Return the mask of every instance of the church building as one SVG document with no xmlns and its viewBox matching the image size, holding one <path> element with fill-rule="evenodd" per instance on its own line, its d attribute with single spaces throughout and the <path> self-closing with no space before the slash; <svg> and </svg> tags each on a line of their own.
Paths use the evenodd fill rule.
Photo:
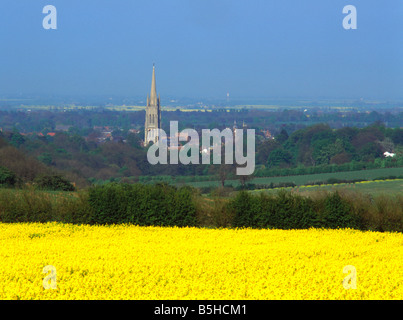
<svg viewBox="0 0 403 320">
<path fill-rule="evenodd" d="M 161 113 L 160 100 L 160 96 L 157 97 L 156 83 L 155 72 L 155 65 L 153 65 L 153 69 L 150 96 L 147 95 L 146 115 L 145 124 L 145 134 L 144 145 L 147 146 L 151 142 L 156 143 L 158 140 L 158 131 L 153 129 L 161 129 Z"/>
</svg>

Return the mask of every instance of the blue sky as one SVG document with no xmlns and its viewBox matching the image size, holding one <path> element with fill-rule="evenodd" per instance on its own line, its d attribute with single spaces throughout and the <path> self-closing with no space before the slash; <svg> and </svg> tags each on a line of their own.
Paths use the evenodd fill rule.
<svg viewBox="0 0 403 320">
<path fill-rule="evenodd" d="M 0 94 L 89 95 L 107 94 L 129 96 L 146 96 L 150 89 L 152 64 L 156 63 L 157 89 L 162 97 L 225 98 L 227 93 L 237 98 L 306 98 L 403 100 L 403 1 L 399 0 L 342 0 L 280 0 L 95 0 L 1 0 L 0 5 Z M 57 8 L 57 30 L 44 30 L 42 8 L 49 3 Z M 354 5 L 357 9 L 357 30 L 346 30 L 341 26 L 345 15 L 341 12 L 345 5 Z"/>
</svg>

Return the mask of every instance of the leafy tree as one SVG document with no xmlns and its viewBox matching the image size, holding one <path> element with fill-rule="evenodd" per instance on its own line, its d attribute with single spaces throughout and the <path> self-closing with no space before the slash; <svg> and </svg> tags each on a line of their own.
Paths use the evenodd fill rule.
<svg viewBox="0 0 403 320">
<path fill-rule="evenodd" d="M 341 139 L 344 143 L 348 143 L 347 142 L 351 143 L 351 142 L 356 135 L 358 134 L 359 130 L 358 128 L 352 127 L 344 127 L 339 129 L 335 132 L 336 138 L 337 138 Z"/>
<path fill-rule="evenodd" d="M 391 135 L 391 138 L 394 143 L 397 144 L 403 145 L 403 128 L 396 128 Z"/>
<path fill-rule="evenodd" d="M 267 162 L 269 167 L 285 165 L 288 166 L 292 163 L 292 154 L 288 151 L 282 148 L 278 148 L 280 149 L 276 149 L 270 153 L 269 157 Z"/>
<path fill-rule="evenodd" d="M 129 133 L 127 136 L 127 142 L 130 146 L 138 149 L 142 148 L 142 141 L 140 135 L 140 134 Z"/>
<path fill-rule="evenodd" d="M 221 186 L 224 187 L 225 185 L 225 181 L 234 173 L 234 169 L 235 169 L 233 165 L 223 163 L 218 165 L 214 165 L 212 166 L 216 168 L 216 172 L 221 183 Z"/>
<path fill-rule="evenodd" d="M 24 135 L 23 137 L 14 127 L 14 129 L 11 135 L 10 140 L 10 144 L 16 147 L 17 148 L 21 146 L 25 141 Z"/>
<path fill-rule="evenodd" d="M 363 161 L 372 161 L 376 158 L 382 156 L 382 152 L 381 148 L 378 143 L 372 142 L 368 142 L 360 148 L 359 147 L 358 153 L 360 157 Z"/>
<path fill-rule="evenodd" d="M 276 140 L 264 140 L 262 143 L 257 146 L 256 163 L 259 164 L 263 164 L 267 163 L 268 158 L 271 152 L 280 147 L 281 147 L 280 143 Z"/>
<path fill-rule="evenodd" d="M 353 214 L 353 208 L 347 201 L 342 198 L 338 192 L 328 195 L 325 200 L 324 217 L 324 225 L 328 228 L 360 228 L 360 223 L 358 217 Z"/>
<path fill-rule="evenodd" d="M 383 152 L 387 151 L 388 152 L 393 152 L 395 148 L 394 144 L 391 138 L 387 137 L 385 139 L 381 141 L 377 141 L 377 142 L 381 148 L 382 153 Z"/>
<path fill-rule="evenodd" d="M 276 136 L 275 139 L 278 143 L 283 144 L 289 137 L 288 133 L 287 132 L 283 127 L 282 129 L 279 134 L 279 135 Z"/>
<path fill-rule="evenodd" d="M 344 150 L 341 139 L 337 139 L 336 142 L 322 145 L 320 148 L 316 148 L 313 154 L 314 158 L 315 158 L 316 164 L 320 165 L 321 164 L 329 164 L 331 158 L 338 154 L 342 153 Z"/>
<path fill-rule="evenodd" d="M 331 164 L 335 164 L 339 165 L 350 162 L 351 160 L 351 156 L 345 152 L 343 152 L 333 156 L 330 160 L 329 163 Z"/>
<path fill-rule="evenodd" d="M 39 157 L 38 155 L 38 160 L 47 165 L 51 165 L 53 161 L 52 156 L 50 153 L 46 152 L 44 153 L 42 153 Z"/>
<path fill-rule="evenodd" d="M 62 176 L 57 174 L 53 174 L 51 175 L 41 175 L 36 178 L 35 178 L 34 182 L 37 188 L 45 190 L 64 191 L 75 191 L 75 187 L 66 179 Z"/>
<path fill-rule="evenodd" d="M 40 174 L 48 172 L 47 168 L 44 164 L 37 160 L 25 155 L 22 151 L 10 145 L 0 149 L 0 166 L 3 166 L 16 173 L 16 175 L 24 181 L 24 182 L 33 181 L 34 178 Z"/>
<path fill-rule="evenodd" d="M 17 178 L 16 174 L 7 168 L 5 167 L 0 166 L 0 186 L 14 187 L 17 182 Z"/>
</svg>

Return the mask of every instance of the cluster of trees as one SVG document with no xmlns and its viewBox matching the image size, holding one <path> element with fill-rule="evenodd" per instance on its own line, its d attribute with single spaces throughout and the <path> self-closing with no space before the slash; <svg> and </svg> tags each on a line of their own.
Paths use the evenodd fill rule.
<svg viewBox="0 0 403 320">
<path fill-rule="evenodd" d="M 290 229 L 321 228 L 353 228 L 363 230 L 403 232 L 403 199 L 402 195 L 392 196 L 380 195 L 375 197 L 357 193 L 343 192 L 323 192 L 305 196 L 283 191 L 273 195 L 253 194 L 243 191 L 225 197 L 219 189 L 213 198 L 201 197 L 197 190 L 189 187 L 179 188 L 163 184 L 150 185 L 110 183 L 102 186 L 96 186 L 86 190 L 81 190 L 74 196 L 67 194 L 60 194 L 56 197 L 44 196 L 44 192 L 31 189 L 16 190 L 0 189 L 0 222 L 40 222 L 53 221 L 82 224 L 113 224 L 126 223 L 147 226 L 151 225 L 162 226 L 233 227 Z"/>
<path fill-rule="evenodd" d="M 102 224 L 129 223 L 140 225 L 179 226 L 197 226 L 196 213 L 196 208 L 193 198 L 193 189 L 186 187 L 178 188 L 164 184 L 149 185 L 135 184 L 123 184 L 111 183 L 89 189 L 89 204 L 93 211 L 91 223 Z"/>
<path fill-rule="evenodd" d="M 402 197 L 398 196 L 394 198 L 382 195 L 376 197 L 360 194 L 344 192 L 333 192 L 318 194 L 309 197 L 305 197 L 285 191 L 281 191 L 274 195 L 268 195 L 263 193 L 255 195 L 242 191 L 230 200 L 229 206 L 234 214 L 233 225 L 237 227 L 290 229 L 302 229 L 314 227 L 334 229 L 335 228 L 351 228 L 363 230 L 403 232 L 403 220 Z"/>
<path fill-rule="evenodd" d="M 147 159 L 147 149 L 140 146 L 143 135 L 142 131 L 138 134 L 122 129 L 112 133 L 123 138 L 117 141 L 109 140 L 102 143 L 98 143 L 96 131 L 87 128 L 95 123 L 104 125 L 112 123 L 121 124 L 128 128 L 133 120 L 139 116 L 140 112 L 119 113 L 107 121 L 108 112 L 97 112 L 82 111 L 82 116 L 77 112 L 67 112 L 65 124 L 76 119 L 87 135 L 83 137 L 83 133 L 73 129 L 68 132 L 57 131 L 54 136 L 44 135 L 25 135 L 18 131 L 16 126 L 13 130 L 0 132 L 0 166 L 10 170 L 11 175 L 3 170 L 1 184 L 17 184 L 18 181 L 33 182 L 39 175 L 62 174 L 79 187 L 84 187 L 96 182 L 117 179 L 128 182 L 138 181 L 140 176 L 209 176 L 221 181 L 222 185 L 229 179 L 234 178 L 235 166 L 225 165 L 150 165 Z M 284 126 L 273 139 L 266 139 L 260 136 L 256 140 L 256 176 L 268 176 L 357 170 L 363 168 L 394 167 L 403 165 L 403 128 L 388 128 L 380 122 L 362 128 L 352 127 L 333 128 L 328 124 L 319 123 L 289 133 Z M 48 111 L 49 129 L 54 129 L 54 124 L 57 120 L 58 113 Z M 242 115 L 248 117 L 262 111 L 225 112 L 233 117 Z M 188 112 L 168 112 L 166 118 L 175 120 Z M 28 117 L 34 117 L 35 113 L 20 113 L 22 124 Z M 396 153 L 395 158 L 385 159 L 383 154 L 386 151 Z M 286 112 L 287 117 L 298 116 L 298 111 Z M 207 115 L 205 120 L 194 120 L 197 126 L 210 119 Z M 226 114 L 217 111 L 215 122 Z M 11 113 L 1 121 L 12 120 L 15 114 Z M 272 111 L 270 118 L 284 116 L 283 112 L 279 115 Z M 242 177 L 243 186 L 250 177 Z M 199 112 L 210 115 L 215 112 Z M 93 117 L 85 120 L 89 113 Z M 184 121 L 183 126 L 190 125 Z"/>
<path fill-rule="evenodd" d="M 16 187 L 21 187 L 27 184 L 35 186 L 35 188 L 47 190 L 55 190 L 72 191 L 76 189 L 69 179 L 79 179 L 80 177 L 72 172 L 66 172 L 68 177 L 65 177 L 63 172 L 47 165 L 35 158 L 26 154 L 13 145 L 7 142 L 4 138 L 0 136 L 0 187 L 7 187 L 11 188 Z"/>
<path fill-rule="evenodd" d="M 288 168 L 300 166 L 313 167 L 327 165 L 340 165 L 354 161 L 357 162 L 373 162 L 377 159 L 384 158 L 384 151 L 391 152 L 398 154 L 395 161 L 400 158 L 403 151 L 403 129 L 397 128 L 387 128 L 381 124 L 377 123 L 363 128 L 347 127 L 337 129 L 333 129 L 327 124 L 319 124 L 298 130 L 289 135 L 286 130 L 282 130 L 274 140 L 267 140 L 258 144 L 256 162 L 264 165 L 269 168 Z"/>
</svg>

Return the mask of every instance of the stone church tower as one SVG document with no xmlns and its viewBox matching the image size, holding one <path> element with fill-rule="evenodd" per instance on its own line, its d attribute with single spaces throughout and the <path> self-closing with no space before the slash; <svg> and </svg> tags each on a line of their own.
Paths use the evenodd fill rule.
<svg viewBox="0 0 403 320">
<path fill-rule="evenodd" d="M 158 131 L 153 129 L 161 129 L 161 115 L 160 100 L 160 96 L 157 97 L 156 83 L 155 74 L 155 66 L 153 65 L 152 79 L 150 96 L 147 95 L 146 117 L 145 122 L 145 134 L 144 145 L 147 146 L 151 142 L 156 143 L 158 140 Z"/>
</svg>

